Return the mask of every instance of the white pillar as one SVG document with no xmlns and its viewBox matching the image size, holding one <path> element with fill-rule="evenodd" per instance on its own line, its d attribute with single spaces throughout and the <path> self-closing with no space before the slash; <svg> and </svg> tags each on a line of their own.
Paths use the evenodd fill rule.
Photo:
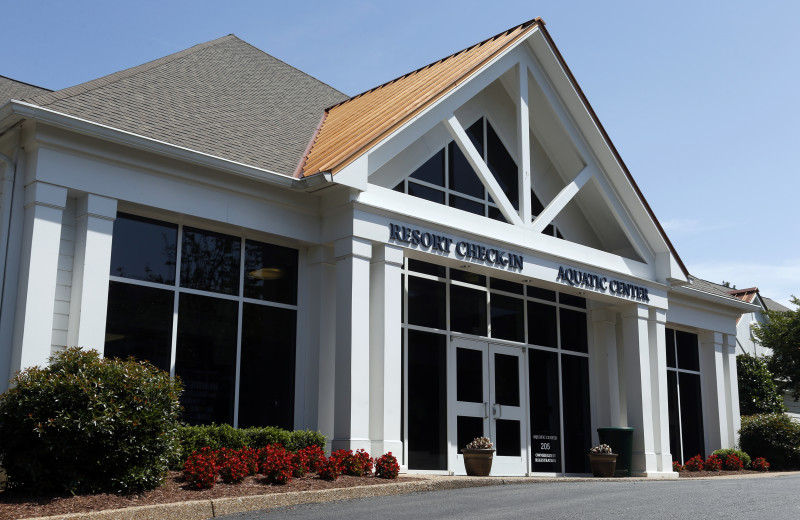
<svg viewBox="0 0 800 520">
<path fill-rule="evenodd" d="M 621 425 L 619 375 L 617 349 L 616 320 L 616 313 L 609 309 L 600 308 L 592 311 L 591 315 L 594 338 L 593 347 L 594 351 L 595 375 L 592 379 L 596 382 L 593 389 L 597 398 L 593 399 L 597 413 L 597 427 L 617 427 Z"/>
<path fill-rule="evenodd" d="M 726 400 L 726 377 L 724 363 L 724 359 L 727 355 L 728 346 L 722 343 L 722 334 L 718 332 L 705 332 L 700 335 L 701 373 L 701 382 L 704 405 L 703 409 L 707 431 L 705 438 L 705 450 L 710 453 L 728 443 L 728 412 Z M 725 357 L 723 353 L 723 346 L 725 351 Z"/>
<path fill-rule="evenodd" d="M 725 336 L 725 341 L 723 346 L 724 358 L 724 365 L 726 380 L 726 399 L 728 410 L 728 439 L 726 448 L 732 448 L 738 444 L 739 437 L 738 433 L 741 426 L 740 410 L 739 405 L 738 379 L 736 360 L 736 336 L 731 334 Z"/>
<path fill-rule="evenodd" d="M 668 393 L 666 361 L 666 337 L 665 333 L 666 311 L 661 309 L 649 309 L 650 377 L 652 396 L 652 408 L 654 435 L 654 444 L 656 455 L 658 472 L 677 477 L 677 473 L 672 470 L 672 456 L 670 450 Z"/>
<path fill-rule="evenodd" d="M 654 446 L 652 395 L 650 381 L 651 374 L 648 324 L 649 314 L 648 307 L 638 304 L 625 306 L 622 313 L 627 403 L 627 416 L 628 426 L 635 428 L 633 443 L 632 474 L 643 476 L 658 473 L 658 468 Z"/>
<path fill-rule="evenodd" d="M 308 370 L 306 377 L 306 394 L 309 400 L 305 407 L 306 418 L 305 423 L 307 427 L 317 429 L 325 435 L 328 440 L 328 451 L 334 430 L 335 374 L 336 344 L 335 340 L 336 322 L 336 272 L 333 248 L 323 246 L 309 247 L 308 258 L 308 299 L 307 325 L 309 329 Z"/>
<path fill-rule="evenodd" d="M 76 231 L 68 335 L 68 345 L 94 349 L 102 353 L 104 349 L 106 317 L 108 300 L 109 275 L 114 221 L 116 217 L 117 200 L 88 194 L 79 198 L 76 216 Z"/>
<path fill-rule="evenodd" d="M 336 262 L 336 329 L 334 434 L 332 441 L 332 449 L 370 450 L 369 429 L 369 346 L 370 264 L 372 245 L 370 241 L 353 237 L 335 241 L 334 253 Z"/>
<path fill-rule="evenodd" d="M 67 195 L 66 188 L 39 182 L 33 182 L 25 187 L 24 200 L 24 219 L 14 328 L 10 372 L 33 366 L 46 364 L 51 352 L 54 306 L 62 221 Z"/>
<path fill-rule="evenodd" d="M 403 256 L 403 249 L 392 245 L 374 244 L 370 278 L 370 377 L 370 422 L 371 454 L 376 457 L 390 451 L 398 457 L 402 455 L 401 428 L 401 411 L 402 403 L 401 388 L 402 346 L 401 314 L 402 306 L 401 283 Z"/>
</svg>

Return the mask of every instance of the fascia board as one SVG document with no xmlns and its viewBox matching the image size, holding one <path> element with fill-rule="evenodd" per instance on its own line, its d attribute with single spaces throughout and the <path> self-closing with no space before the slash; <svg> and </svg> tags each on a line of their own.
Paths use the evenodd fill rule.
<svg viewBox="0 0 800 520">
<path fill-rule="evenodd" d="M 60 128 L 160 155 L 245 177 L 284 187 L 291 187 L 296 184 L 296 180 L 289 176 L 182 147 L 87 120 L 20 101 L 12 100 L 3 109 L 10 106 L 12 114 L 42 122 Z"/>
<path fill-rule="evenodd" d="M 737 310 L 739 315 L 743 312 L 755 312 L 761 308 L 757 305 L 749 303 L 733 298 L 731 299 L 711 294 L 695 289 L 690 286 L 682 286 L 673 288 L 670 292 L 672 294 L 678 294 L 690 298 L 707 302 L 713 303 L 719 306 Z"/>
<path fill-rule="evenodd" d="M 565 108 L 573 119 L 574 124 L 585 140 L 599 166 L 606 174 L 608 181 L 613 187 L 623 204 L 631 214 L 631 221 L 637 225 L 639 231 L 656 254 L 669 249 L 667 243 L 625 174 L 623 167 L 616 158 L 610 146 L 592 117 L 588 108 L 583 102 L 580 95 L 546 39 L 539 31 L 532 34 L 528 42 L 536 63 L 548 78 L 554 90 L 561 100 Z"/>
<path fill-rule="evenodd" d="M 523 249 L 534 255 L 544 254 L 554 259 L 559 259 L 571 265 L 589 270 L 594 268 L 651 283 L 661 283 L 654 279 L 654 271 L 650 265 L 578 244 L 533 232 L 529 229 L 502 223 L 490 219 L 438 204 L 378 186 L 370 185 L 367 191 L 359 193 L 355 201 L 356 207 L 361 207 L 368 211 L 385 215 L 407 222 L 419 222 L 440 229 L 444 228 L 456 233 L 463 234 L 465 229 L 470 230 L 470 234 L 492 243 L 506 245 L 511 248 Z"/>
</svg>

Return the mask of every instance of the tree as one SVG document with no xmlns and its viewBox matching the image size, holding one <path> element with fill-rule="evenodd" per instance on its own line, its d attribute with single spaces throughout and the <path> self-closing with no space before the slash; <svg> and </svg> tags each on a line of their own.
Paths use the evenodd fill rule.
<svg viewBox="0 0 800 520">
<path fill-rule="evenodd" d="M 773 375 L 768 369 L 765 361 L 761 358 L 746 354 L 739 354 L 736 358 L 738 381 L 740 415 L 746 415 L 776 413 L 781 413 L 785 411 L 782 397 L 774 381 Z"/>
<path fill-rule="evenodd" d="M 769 370 L 776 376 L 778 385 L 781 390 L 790 390 L 795 401 L 800 400 L 800 300 L 792 295 L 791 302 L 798 309 L 787 311 L 765 311 L 769 321 L 761 325 L 753 327 L 753 333 L 758 342 L 764 347 L 772 349 L 773 355 L 769 358 L 768 365 Z"/>
</svg>

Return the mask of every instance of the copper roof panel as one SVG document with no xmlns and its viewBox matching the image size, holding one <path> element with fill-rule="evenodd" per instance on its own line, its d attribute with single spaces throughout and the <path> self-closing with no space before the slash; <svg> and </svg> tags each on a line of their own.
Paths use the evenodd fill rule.
<svg viewBox="0 0 800 520">
<path fill-rule="evenodd" d="M 325 171 L 336 173 L 358 157 L 362 152 L 376 143 L 464 81 L 489 61 L 542 23 L 539 18 L 527 22 L 450 56 L 347 100 L 328 109 L 326 118 L 306 158 L 301 175 L 306 176 Z"/>
</svg>

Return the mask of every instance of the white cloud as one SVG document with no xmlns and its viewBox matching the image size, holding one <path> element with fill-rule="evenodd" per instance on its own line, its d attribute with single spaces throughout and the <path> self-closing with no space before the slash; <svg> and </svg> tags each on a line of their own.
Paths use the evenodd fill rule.
<svg viewBox="0 0 800 520">
<path fill-rule="evenodd" d="M 738 261 L 708 261 L 692 262 L 690 272 L 696 276 L 717 283 L 727 281 L 741 289 L 755 286 L 759 288 L 761 295 L 772 299 L 791 309 L 794 309 L 789 300 L 792 295 L 800 297 L 800 258 L 773 263 L 750 263 Z"/>
</svg>

